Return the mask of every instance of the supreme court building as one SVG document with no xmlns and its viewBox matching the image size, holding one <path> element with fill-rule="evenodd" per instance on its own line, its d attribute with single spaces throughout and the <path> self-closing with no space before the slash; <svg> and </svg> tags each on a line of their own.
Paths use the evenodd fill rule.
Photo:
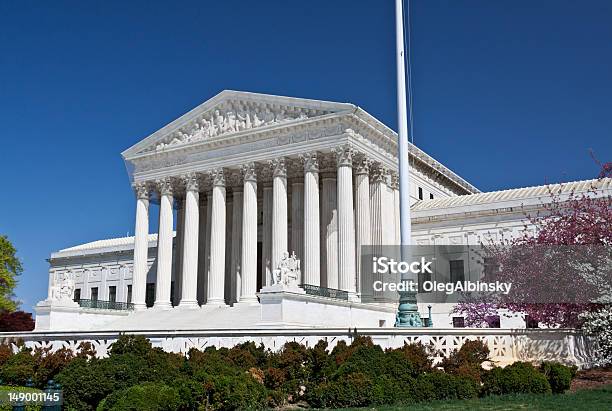
<svg viewBox="0 0 612 411">
<path fill-rule="evenodd" d="M 364 300 L 359 251 L 363 245 L 399 245 L 399 200 L 397 166 L 397 134 L 357 105 L 225 90 L 123 152 L 136 202 L 134 237 L 97 240 L 50 254 L 49 297 L 37 306 L 37 330 L 100 329 L 126 330 L 282 327 L 392 327 L 397 303 L 387 298 Z M 525 211 L 537 211 L 550 197 L 546 186 L 483 193 L 420 149 L 410 145 L 410 158 L 413 240 L 415 244 L 475 244 L 485 238 L 494 240 L 518 234 L 525 228 Z M 274 273 L 288 254 L 299 260 L 299 289 L 275 288 Z M 561 194 L 586 192 L 594 186 L 610 193 L 610 180 L 575 182 L 557 186 Z M 434 327 L 450 327 L 461 323 L 451 316 L 448 303 L 433 306 Z M 157 232 L 150 232 L 150 222 L 158 219 Z M 428 309 L 420 304 L 419 309 L 424 315 Z"/>
</svg>

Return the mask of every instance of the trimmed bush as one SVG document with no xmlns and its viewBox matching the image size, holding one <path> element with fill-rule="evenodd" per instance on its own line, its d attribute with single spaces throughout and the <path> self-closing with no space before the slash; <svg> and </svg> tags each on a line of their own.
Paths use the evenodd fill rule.
<svg viewBox="0 0 612 411">
<path fill-rule="evenodd" d="M 485 373 L 483 380 L 483 385 L 481 393 L 484 395 L 492 395 L 511 394 L 526 393 L 543 394 L 552 392 L 550 384 L 545 376 L 529 363 L 520 362 L 516 362 L 503 368 L 496 367 Z"/>
<path fill-rule="evenodd" d="M 185 408 L 187 404 L 183 402 L 177 389 L 163 384 L 155 383 L 143 383 L 113 393 L 104 399 L 99 406 L 97 410 L 104 411 L 174 411 Z"/>
<path fill-rule="evenodd" d="M 478 397 L 479 390 L 479 386 L 473 379 L 444 373 L 438 371 L 420 375 L 417 379 L 417 383 L 413 394 L 413 398 L 418 401 L 444 400 L 469 399 Z"/>
<path fill-rule="evenodd" d="M 373 384 L 371 379 L 366 375 L 362 373 L 347 374 L 342 380 L 322 383 L 306 394 L 307 401 L 311 407 L 318 408 L 364 407 L 369 405 L 373 402 L 372 393 Z"/>
<path fill-rule="evenodd" d="M 558 394 L 563 393 L 570 388 L 571 383 L 576 374 L 576 367 L 569 367 L 557 362 L 543 362 L 540 366 L 540 370 L 546 377 L 551 387 L 553 393 Z"/>
<path fill-rule="evenodd" d="M 477 382 L 481 381 L 484 370 L 482 366 L 484 362 L 489 361 L 489 349 L 486 344 L 479 340 L 468 340 L 461 346 L 459 350 L 454 350 L 449 357 L 443 359 L 440 365 L 446 372 L 452 374 L 470 378 Z"/>
</svg>

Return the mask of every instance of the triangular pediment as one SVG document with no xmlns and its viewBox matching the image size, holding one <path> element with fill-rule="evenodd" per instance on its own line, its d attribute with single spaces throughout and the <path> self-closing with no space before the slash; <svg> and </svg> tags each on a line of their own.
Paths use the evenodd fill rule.
<svg viewBox="0 0 612 411">
<path fill-rule="evenodd" d="M 236 133 L 243 133 L 258 128 L 280 126 L 294 122 L 304 121 L 316 117 L 354 110 L 355 106 L 348 103 L 339 103 L 315 100 L 237 91 L 225 90 L 136 144 L 122 153 L 123 157 L 127 159 L 133 156 L 148 153 L 161 152 L 167 149 L 215 138 L 223 137 Z"/>
</svg>

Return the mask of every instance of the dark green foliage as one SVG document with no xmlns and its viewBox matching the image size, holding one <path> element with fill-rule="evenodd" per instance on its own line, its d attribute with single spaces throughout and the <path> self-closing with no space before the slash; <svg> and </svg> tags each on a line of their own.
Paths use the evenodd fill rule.
<svg viewBox="0 0 612 411">
<path fill-rule="evenodd" d="M 551 393 L 551 387 L 545 376 L 529 363 L 517 362 L 502 368 L 496 367 L 486 372 L 483 377 L 483 386 L 481 392 L 484 395 L 491 395 L 523 393 L 532 393 L 536 394 L 545 393 Z"/>
<path fill-rule="evenodd" d="M 481 341 L 469 341 L 442 363 L 444 373 L 432 366 L 433 349 L 419 344 L 405 344 L 402 348 L 384 351 L 369 338 L 354 335 L 350 345 L 340 340 L 329 353 L 327 342 L 321 341 L 311 348 L 289 341 L 279 352 L 272 352 L 251 342 L 244 343 L 230 349 L 210 347 L 203 351 L 192 349 L 187 356 L 169 353 L 153 347 L 145 337 L 123 335 L 112 347 L 107 358 L 93 359 L 91 347 L 84 343 L 77 355 L 64 348 L 53 353 L 48 349 L 28 350 L 21 345 L 21 351 L 14 354 L 10 345 L 0 345 L 0 376 L 7 384 L 24 385 L 30 377 L 39 387 L 52 377 L 63 386 L 66 409 L 79 410 L 217 410 L 260 409 L 306 403 L 312 407 L 376 407 L 395 404 L 406 405 L 425 401 L 471 399 L 479 395 L 530 393 L 562 392 L 568 388 L 575 370 L 556 363 L 543 363 L 539 370 L 524 362 L 484 372 L 482 364 L 488 360 L 488 349 Z"/>
<path fill-rule="evenodd" d="M 546 377 L 551 387 L 553 393 L 558 394 L 563 393 L 570 388 L 572 380 L 575 376 L 577 371 L 576 367 L 569 367 L 557 362 L 543 362 L 540 366 L 540 370 Z"/>
<path fill-rule="evenodd" d="M 204 386 L 206 390 L 207 401 L 206 404 L 208 409 L 221 410 L 254 409 L 264 409 L 268 404 L 268 400 L 267 391 L 264 386 L 256 381 L 247 373 L 242 373 L 231 376 L 224 375 L 212 376 L 207 376 L 204 382 Z"/>
<path fill-rule="evenodd" d="M 37 365 L 36 360 L 29 349 L 24 349 L 7 358 L 0 371 L 0 377 L 5 384 L 12 385 L 19 385 L 24 386 L 28 380 L 34 376 Z"/>
<path fill-rule="evenodd" d="M 478 396 L 479 388 L 478 384 L 472 379 L 440 372 L 433 372 L 431 373 L 423 374 L 418 377 L 416 387 L 415 398 L 420 401 L 427 400 L 441 400 L 464 399 L 475 398 Z"/>
<path fill-rule="evenodd" d="M 343 379 L 320 384 L 307 394 L 307 401 L 312 407 L 319 408 L 363 407 L 372 404 L 372 390 L 373 384 L 371 379 L 363 373 L 347 374 Z"/>
<path fill-rule="evenodd" d="M 149 340 L 143 336 L 127 335 L 121 335 L 116 342 L 111 345 L 110 355 L 132 354 L 139 356 L 145 356 L 152 350 L 152 346 Z"/>
<path fill-rule="evenodd" d="M 187 405 L 181 398 L 179 391 L 173 387 L 158 383 L 143 383 L 115 392 L 104 399 L 97 410 L 104 411 L 171 411 L 183 409 L 187 409 Z"/>
</svg>

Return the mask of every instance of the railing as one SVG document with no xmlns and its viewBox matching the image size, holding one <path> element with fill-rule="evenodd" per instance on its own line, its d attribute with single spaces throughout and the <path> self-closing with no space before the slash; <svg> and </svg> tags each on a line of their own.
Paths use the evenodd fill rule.
<svg viewBox="0 0 612 411">
<path fill-rule="evenodd" d="M 308 295 L 320 296 L 324 297 L 344 300 L 348 300 L 348 291 L 340 290 L 313 285 L 307 284 L 301 284 L 300 287 L 303 288 Z"/>
<path fill-rule="evenodd" d="M 133 303 L 120 302 L 112 301 L 94 300 L 86 299 L 81 299 L 77 301 L 80 307 L 87 308 L 101 309 L 110 310 L 120 310 L 122 311 L 131 310 L 135 309 Z"/>
</svg>

